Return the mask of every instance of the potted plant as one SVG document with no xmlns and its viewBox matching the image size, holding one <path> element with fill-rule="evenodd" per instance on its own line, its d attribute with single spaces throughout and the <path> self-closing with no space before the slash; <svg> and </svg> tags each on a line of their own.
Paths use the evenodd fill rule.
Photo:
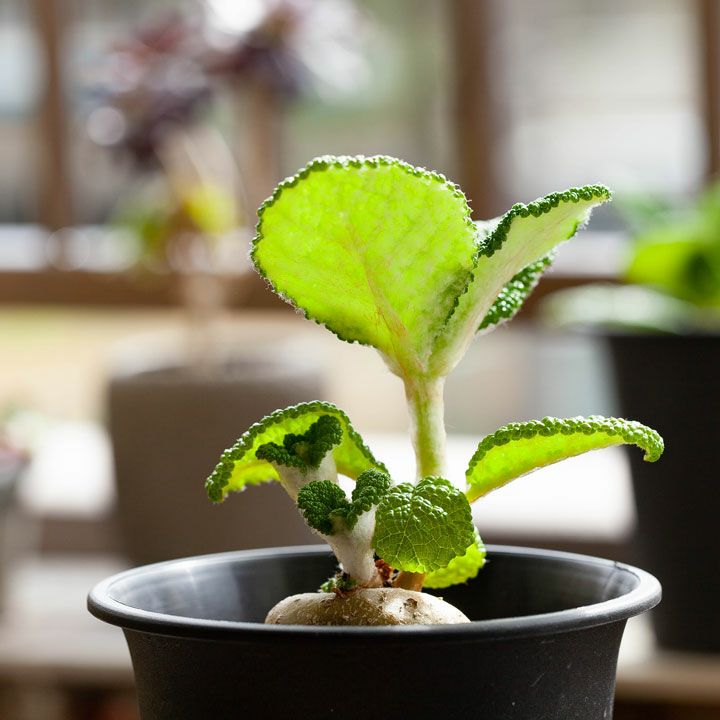
<svg viewBox="0 0 720 720">
<path fill-rule="evenodd" d="M 228 262 L 245 254 L 231 249 L 250 240 L 244 228 L 246 198 L 269 193 L 278 175 L 276 129 L 285 104 L 308 88 L 332 83 L 331 67 L 338 51 L 337 35 L 351 35 L 360 15 L 350 2 L 329 29 L 323 26 L 330 8 L 284 1 L 257 3 L 246 17 L 221 3 L 198 3 L 155 19 L 109 52 L 94 91 L 98 101 L 87 123 L 93 138 L 130 163 L 141 178 L 117 206 L 113 221 L 139 241 L 136 280 L 150 284 L 160 276 L 173 275 L 186 321 L 181 347 L 163 338 L 134 337 L 112 358 L 107 410 L 114 455 L 119 521 L 124 548 L 132 562 L 141 563 L 232 548 L 313 542 L 313 537 L 279 489 L 272 487 L 246 504 L 217 513 L 201 505 L 202 489 L 193 481 L 242 428 L 278 406 L 323 396 L 321 368 L 308 357 L 296 358 L 292 345 L 228 350 L 218 327 L 231 295 L 251 289 L 253 277 L 244 263 Z M 243 135 L 240 153 L 233 153 L 220 131 L 207 118 L 226 88 L 252 118 Z M 284 514 L 283 531 L 271 531 L 262 518 L 268 514 Z M 242 183 L 235 155 L 243 155 L 250 183 Z M 358 43 L 351 43 L 351 53 L 362 66 Z"/>
<path fill-rule="evenodd" d="M 322 157 L 282 184 L 261 208 L 251 259 L 276 292 L 344 340 L 375 346 L 405 387 L 417 468 L 417 483 L 396 485 L 354 429 L 345 413 L 329 403 L 311 402 L 276 411 L 250 428 L 221 458 L 205 487 L 212 502 L 260 483 L 277 480 L 292 497 L 307 523 L 332 547 L 245 551 L 161 564 L 123 573 L 98 585 L 88 598 L 91 613 L 124 629 L 132 653 L 143 720 L 221 717 L 429 717 L 441 712 L 454 716 L 527 720 L 540 717 L 591 720 L 611 717 L 617 652 L 625 620 L 657 604 L 659 583 L 642 571 L 607 561 L 567 554 L 506 548 L 485 549 L 472 521 L 469 503 L 535 468 L 590 450 L 629 442 L 643 448 L 647 460 L 657 460 L 664 446 L 656 432 L 636 422 L 598 417 L 513 423 L 484 438 L 469 461 L 464 491 L 444 478 L 443 382 L 478 330 L 487 331 L 513 316 L 549 264 L 553 248 L 574 234 L 593 208 L 611 197 L 605 186 L 590 186 L 553 194 L 528 205 L 516 204 L 500 219 L 475 225 L 461 190 L 441 176 L 388 157 Z"/>
<path fill-rule="evenodd" d="M 627 285 L 588 286 L 554 294 L 548 301 L 546 312 L 553 324 L 595 332 L 607 340 L 621 413 L 642 417 L 659 430 L 668 441 L 668 451 L 660 468 L 650 476 L 635 456 L 630 458 L 637 513 L 636 550 L 640 562 L 662 580 L 665 601 L 651 614 L 659 643 L 668 649 L 720 653 L 720 623 L 716 614 L 720 596 L 720 573 L 707 571 L 705 560 L 720 553 L 715 523 L 720 512 L 712 450 L 720 438 L 717 417 L 720 406 L 720 385 L 717 378 L 720 360 L 720 186 L 712 186 L 690 208 L 676 209 L 655 201 L 633 202 L 630 220 L 635 232 L 623 278 Z"/>
<path fill-rule="evenodd" d="M 107 54 L 92 90 L 98 100 L 87 122 L 92 139 L 111 148 L 142 177 L 115 209 L 115 222 L 139 240 L 136 281 L 150 283 L 159 276 L 173 275 L 186 320 L 185 345 L 133 337 L 131 351 L 113 356 L 107 406 L 114 453 L 119 519 L 125 551 L 133 562 L 146 562 L 234 547 L 252 547 L 314 541 L 290 503 L 273 487 L 244 506 L 213 513 L 198 504 L 203 491 L 192 481 L 237 434 L 239 427 L 281 405 L 323 396 L 320 365 L 296 356 L 292 346 L 227 351 L 218 326 L 232 295 L 253 292 L 253 279 L 244 262 L 229 262 L 244 255 L 232 249 L 249 241 L 250 233 L 244 231 L 247 205 L 270 192 L 280 172 L 277 147 L 280 121 L 289 102 L 309 91 L 335 98 L 356 86 L 366 69 L 362 37 L 363 15 L 353 4 L 300 3 L 276 0 L 256 3 L 246 15 L 226 3 L 193 3 L 157 16 Z M 234 152 L 208 117 L 222 115 L 223 96 L 229 94 L 241 116 L 249 116 Z M 261 519 L 267 512 L 284 514 L 283 532 L 271 531 Z M 352 78 L 337 72 L 339 55 L 344 68 L 352 68 Z M 194 442 L 177 444 L 177 438 L 193 436 Z"/>
<path fill-rule="evenodd" d="M 125 208 L 124 218 L 142 240 L 144 263 L 176 275 L 186 321 L 180 346 L 163 336 L 130 338 L 113 353 L 107 397 L 107 413 L 113 448 L 119 522 L 125 552 L 135 564 L 234 548 L 309 542 L 313 540 L 290 505 L 275 488 L 254 498 L 252 503 L 218 515 L 200 504 L 202 493 L 195 479 L 237 433 L 237 425 L 248 427 L 259 414 L 270 412 L 278 403 L 301 402 L 323 394 L 320 366 L 309 358 L 296 358 L 288 345 L 228 348 L 219 327 L 230 291 L 248 284 L 246 275 L 225 275 L 220 246 L 237 227 L 233 188 L 214 167 L 231 164 L 229 151 L 218 135 L 195 127 L 193 131 L 167 130 L 157 138 L 154 151 L 161 167 L 159 193 Z M 259 519 L 268 511 L 286 515 L 284 530 L 273 538 Z M 229 240 L 244 244 L 238 236 Z M 182 437 L 195 440 L 177 443 Z"/>
</svg>

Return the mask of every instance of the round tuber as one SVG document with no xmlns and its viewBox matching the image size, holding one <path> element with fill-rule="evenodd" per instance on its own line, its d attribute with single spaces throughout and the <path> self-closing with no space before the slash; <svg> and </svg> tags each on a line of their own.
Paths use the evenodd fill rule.
<svg viewBox="0 0 720 720">
<path fill-rule="evenodd" d="M 428 624 L 453 624 L 471 622 L 461 611 L 441 599 L 426 593 L 396 588 L 359 588 L 343 596 L 332 593 L 305 593 L 291 596 L 281 601 L 271 609 L 266 618 L 266 624 L 365 626 Z"/>
</svg>

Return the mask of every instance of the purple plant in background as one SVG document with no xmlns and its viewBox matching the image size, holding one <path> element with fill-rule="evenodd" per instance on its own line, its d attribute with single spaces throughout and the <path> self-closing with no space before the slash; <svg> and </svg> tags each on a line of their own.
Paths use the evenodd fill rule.
<svg viewBox="0 0 720 720">
<path fill-rule="evenodd" d="M 161 15 L 114 48 L 107 56 L 95 87 L 99 102 L 90 117 L 89 128 L 92 139 L 127 154 L 141 167 L 152 167 L 157 161 L 158 145 L 173 127 L 191 125 L 204 117 L 218 93 L 226 86 L 233 90 L 243 86 L 271 95 L 279 106 L 305 93 L 326 98 L 350 93 L 370 77 L 364 51 L 368 21 L 351 0 L 205 0 Z"/>
<path fill-rule="evenodd" d="M 172 12 L 158 18 L 113 48 L 107 55 L 100 71 L 95 90 L 98 98 L 98 106 L 89 116 L 88 129 L 92 139 L 99 143 L 116 149 L 144 168 L 152 167 L 157 161 L 157 149 L 166 132 L 174 126 L 186 126 L 195 121 L 208 106 L 212 95 L 210 83 L 192 48 L 197 21 L 178 12 Z"/>
<path fill-rule="evenodd" d="M 325 96 L 347 93 L 369 78 L 369 71 L 364 52 L 368 21 L 351 0 L 249 0 L 241 4 L 225 0 L 207 0 L 207 35 L 217 51 L 208 64 L 209 71 L 230 80 L 249 82 L 265 86 L 288 98 L 304 93 Z"/>
<path fill-rule="evenodd" d="M 157 17 L 114 46 L 97 69 L 93 93 L 98 100 L 87 121 L 89 137 L 130 161 L 141 174 L 141 182 L 119 201 L 114 218 L 138 239 L 140 265 L 178 273 L 180 298 L 190 318 L 192 355 L 202 364 L 207 363 L 210 327 L 237 283 L 235 277 L 224 278 L 229 266 L 223 248 L 232 247 L 231 257 L 244 257 L 237 249 L 237 240 L 249 242 L 252 212 L 276 185 L 280 171 L 280 119 L 288 102 L 312 91 L 325 98 L 352 90 L 369 74 L 362 51 L 365 24 L 352 0 L 196 0 Z M 230 96 L 239 114 L 246 114 L 249 120 L 229 143 L 213 122 L 216 100 Z M 237 156 L 243 155 L 242 182 Z"/>
</svg>

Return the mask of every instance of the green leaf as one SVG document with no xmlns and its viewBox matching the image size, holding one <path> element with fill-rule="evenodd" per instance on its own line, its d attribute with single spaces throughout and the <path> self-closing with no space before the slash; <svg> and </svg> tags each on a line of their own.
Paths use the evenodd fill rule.
<svg viewBox="0 0 720 720">
<path fill-rule="evenodd" d="M 477 330 L 490 328 L 513 315 L 537 282 L 554 248 L 573 235 L 595 206 L 609 199 L 611 193 L 603 186 L 587 186 L 549 195 L 528 205 L 517 204 L 499 219 L 472 224 L 466 200 L 458 188 L 441 176 L 388 157 L 329 157 L 317 158 L 295 176 L 283 182 L 260 209 L 258 228 L 251 255 L 260 273 L 269 280 L 276 292 L 343 339 L 373 346 L 381 352 L 393 372 L 407 379 L 445 376 L 459 360 Z"/>
<path fill-rule="evenodd" d="M 464 554 L 453 559 L 446 567 L 433 571 L 426 576 L 424 586 L 429 589 L 439 589 L 466 582 L 476 577 L 479 571 L 484 567 L 486 559 L 486 552 L 485 547 L 478 533 L 476 531 L 476 541 L 469 546 Z"/>
<path fill-rule="evenodd" d="M 237 227 L 237 215 L 233 196 L 228 190 L 220 185 L 209 183 L 204 183 L 191 188 L 182 199 L 182 206 L 190 220 L 200 232 L 212 235 L 226 233 Z"/>
<path fill-rule="evenodd" d="M 407 376 L 423 373 L 435 340 L 469 281 L 474 261 L 476 232 L 464 194 L 444 177 L 387 157 L 322 157 L 311 162 L 304 170 L 282 183 L 259 210 L 259 221 L 251 255 L 260 273 L 268 279 L 276 292 L 304 311 L 306 316 L 329 328 L 343 340 L 374 346 L 381 352 L 394 372 Z"/>
<path fill-rule="evenodd" d="M 534 290 L 546 269 L 550 267 L 553 261 L 553 255 L 551 254 L 528 266 L 514 276 L 511 280 L 502 290 L 480 324 L 478 331 L 483 331 L 511 318 L 519 311 L 527 298 Z"/>
<path fill-rule="evenodd" d="M 667 226 L 648 233 L 636 243 L 631 261 L 626 269 L 625 278 L 628 282 L 648 285 L 664 292 L 671 296 L 703 306 L 720 306 L 720 251 L 716 234 L 710 239 L 704 237 L 688 223 L 684 226 Z"/>
<path fill-rule="evenodd" d="M 232 447 L 224 451 L 218 464 L 206 482 L 205 487 L 209 498 L 214 502 L 222 502 L 230 491 L 242 491 L 247 486 L 278 480 L 278 474 L 269 461 L 257 457 L 257 452 L 260 447 L 269 443 L 282 444 L 287 433 L 304 434 L 321 416 L 330 415 L 339 420 L 343 428 L 343 440 L 332 449 L 338 472 L 353 479 L 367 469 L 376 468 L 385 470 L 384 465 L 376 460 L 359 435 L 353 428 L 346 414 L 331 403 L 315 401 L 293 406 L 274 412 L 249 428 Z"/>
<path fill-rule="evenodd" d="M 457 305 L 437 340 L 430 366 L 431 373 L 445 376 L 459 361 L 478 328 L 485 326 L 485 319 L 508 284 L 527 268 L 542 260 L 559 245 L 573 236 L 588 219 L 591 209 L 611 198 L 610 190 L 601 185 L 592 185 L 551 194 L 528 205 L 515 204 L 493 227 L 493 223 L 485 223 L 479 232 L 472 276 L 466 291 L 459 297 Z"/>
<path fill-rule="evenodd" d="M 657 432 L 635 421 L 596 416 L 585 418 L 560 419 L 548 417 L 541 420 L 508 424 L 482 440 L 477 450 L 470 461 L 466 474 L 468 486 L 466 494 L 471 502 L 519 477 L 539 468 L 588 451 L 621 444 L 634 444 L 645 451 L 644 460 L 654 463 L 661 455 L 664 448 L 663 440 Z"/>
<path fill-rule="evenodd" d="M 297 504 L 308 526 L 325 535 L 333 535 L 338 529 L 333 521 L 333 515 L 339 516 L 349 509 L 350 504 L 342 488 L 330 480 L 312 481 L 300 489 L 297 499 Z"/>
<path fill-rule="evenodd" d="M 327 454 L 342 441 L 344 433 L 343 426 L 339 419 L 331 415 L 321 415 L 303 434 L 289 433 L 284 436 L 282 444 L 271 442 L 266 443 L 257 448 L 255 455 L 259 459 L 268 461 L 278 465 L 296 468 L 304 472 L 310 469 L 317 469 Z"/>
<path fill-rule="evenodd" d="M 447 566 L 454 558 L 465 553 L 474 540 L 475 532 L 469 505 L 463 493 L 446 480 L 437 476 L 422 479 L 417 485 L 403 484 L 391 488 L 380 503 L 376 513 L 376 526 L 373 544 L 376 553 L 394 568 L 410 572 L 425 573 Z"/>
<path fill-rule="evenodd" d="M 387 493 L 392 485 L 391 477 L 387 473 L 374 469 L 363 471 L 357 479 L 353 490 L 351 503 L 347 507 L 335 512 L 335 516 L 342 516 L 348 529 L 352 530 L 361 514 L 370 511 L 372 507 L 379 504 L 382 499 Z"/>
<path fill-rule="evenodd" d="M 314 481 L 307 484 L 299 491 L 297 500 L 299 508 L 310 527 L 326 535 L 334 534 L 344 526 L 347 530 L 352 530 L 361 514 L 369 511 L 380 502 L 391 486 L 390 476 L 382 471 L 371 469 L 363 472 L 357 478 L 350 502 L 340 486 L 330 481 Z"/>
</svg>

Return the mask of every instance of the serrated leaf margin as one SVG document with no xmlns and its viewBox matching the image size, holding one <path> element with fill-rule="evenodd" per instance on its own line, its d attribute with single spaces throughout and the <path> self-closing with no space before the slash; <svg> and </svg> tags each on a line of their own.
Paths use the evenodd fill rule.
<svg viewBox="0 0 720 720">
<path fill-rule="evenodd" d="M 270 197 L 263 202 L 258 210 L 258 220 L 254 237 L 251 243 L 250 258 L 257 271 L 265 280 L 276 295 L 302 313 L 304 317 L 324 327 L 341 340 L 345 342 L 371 346 L 371 344 L 342 334 L 316 318 L 303 308 L 296 304 L 292 298 L 278 288 L 262 266 L 257 256 L 258 247 L 264 238 L 262 227 L 264 212 L 276 204 L 286 190 L 293 188 L 313 172 L 321 172 L 333 168 L 339 169 L 352 167 L 357 168 L 367 167 L 374 168 L 381 166 L 395 166 L 412 176 L 425 178 L 446 186 L 461 203 L 465 216 L 465 222 L 470 230 L 475 234 L 475 226 L 471 217 L 471 211 L 465 195 L 459 186 L 440 173 L 416 166 L 394 157 L 385 155 L 363 156 L 343 156 L 325 155 L 314 158 L 303 168 L 293 175 L 280 182 Z M 457 299 L 448 316 L 450 318 L 457 303 Z"/>
<path fill-rule="evenodd" d="M 471 502 L 482 496 L 494 488 L 478 494 L 472 492 L 473 486 L 470 479 L 476 467 L 491 450 L 504 446 L 521 439 L 529 439 L 539 436 L 548 437 L 562 435 L 574 435 L 578 434 L 591 435 L 603 433 L 613 437 L 619 437 L 623 443 L 636 445 L 644 451 L 644 460 L 648 462 L 656 462 L 663 453 L 664 445 L 662 437 L 654 430 L 637 421 L 596 415 L 586 417 L 564 418 L 546 417 L 540 420 L 509 423 L 484 438 L 470 460 L 466 473 L 468 488 L 466 492 Z"/>
<path fill-rule="evenodd" d="M 354 429 L 346 413 L 333 404 L 325 401 L 313 401 L 294 405 L 284 409 L 276 410 L 253 425 L 229 448 L 222 453 L 220 460 L 213 471 L 205 482 L 205 490 L 210 500 L 215 503 L 221 502 L 225 499 L 227 482 L 231 476 L 235 464 L 252 449 L 256 437 L 273 425 L 278 424 L 288 418 L 296 418 L 309 413 L 316 412 L 333 415 L 341 419 L 351 440 L 365 458 L 375 467 L 382 471 L 388 472 L 384 464 L 376 460 L 360 435 Z"/>
</svg>

